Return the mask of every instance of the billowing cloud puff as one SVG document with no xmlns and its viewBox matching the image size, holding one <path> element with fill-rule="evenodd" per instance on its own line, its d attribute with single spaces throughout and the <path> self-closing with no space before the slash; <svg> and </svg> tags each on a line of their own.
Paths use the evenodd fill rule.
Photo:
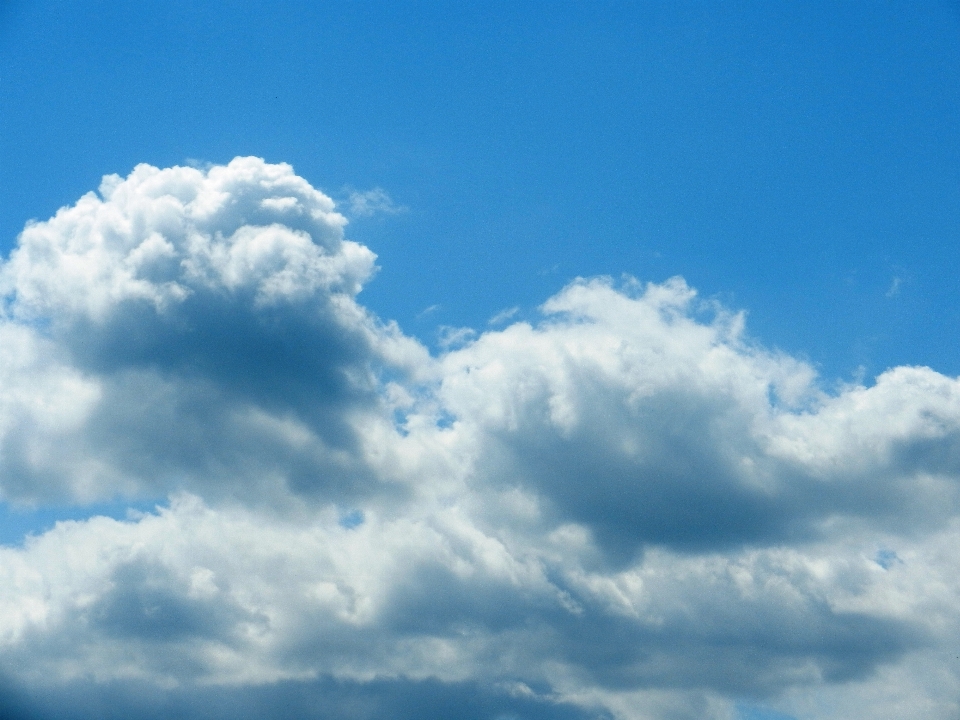
<svg viewBox="0 0 960 720">
<path fill-rule="evenodd" d="M 816 388 L 810 366 L 754 347 L 743 338 L 743 316 L 720 313 L 707 325 L 694 320 L 695 294 L 679 279 L 660 286 L 614 288 L 607 280 L 576 281 L 542 307 L 548 318 L 539 328 L 520 323 L 487 335 L 445 358 L 440 396 L 485 459 L 476 476 L 485 485 L 509 484 L 533 490 L 555 517 L 585 524 L 607 550 L 628 560 L 646 544 L 703 549 L 817 537 L 826 531 L 824 523 L 857 518 L 880 527 L 936 525 L 951 517 L 959 505 L 955 479 L 960 472 L 960 384 L 925 368 L 899 368 L 883 374 L 872 388 L 855 387 L 832 398 Z"/>
<path fill-rule="evenodd" d="M 83 498 L 141 492 L 159 495 L 184 486 L 244 495 L 275 494 L 278 485 L 294 484 L 306 493 L 318 485 L 357 485 L 364 470 L 354 464 L 355 424 L 382 405 L 377 378 L 383 366 L 403 375 L 422 349 L 357 306 L 354 298 L 373 269 L 374 255 L 367 248 L 343 238 L 344 218 L 334 211 L 333 202 L 283 165 L 269 165 L 256 158 L 241 158 L 224 167 L 158 169 L 142 164 L 127 178 L 105 177 L 99 196 L 90 193 L 46 222 L 29 224 L 2 272 L 8 326 L 33 328 L 56 349 L 48 352 L 67 364 L 64 377 L 44 377 L 45 384 L 70 382 L 75 399 L 69 412 L 56 408 L 47 414 L 73 418 L 71 435 L 43 439 L 47 451 L 24 457 L 25 441 L 15 433 L 5 437 L 3 489 L 7 497 L 31 499 L 70 495 Z M 69 421 L 51 421 L 58 429 Z"/>
<path fill-rule="evenodd" d="M 680 278 L 657 284 L 578 279 L 541 307 L 541 319 L 483 333 L 438 356 L 359 306 L 356 297 L 373 272 L 373 253 L 344 237 L 345 222 L 329 199 L 285 166 L 240 158 L 210 169 L 138 167 L 45 222 L 29 224 L 0 273 L 5 300 L 0 332 L 0 494 L 13 503 L 165 498 L 153 512 L 66 522 L 0 552 L 0 699 L 11 717 L 203 717 L 740 718 L 772 708 L 797 718 L 951 718 L 957 716 L 960 564 L 953 551 L 960 539 L 960 383 L 926 368 L 895 368 L 868 386 L 821 387 L 810 365 L 759 346 L 745 334 L 743 316 L 702 300 Z"/>
</svg>

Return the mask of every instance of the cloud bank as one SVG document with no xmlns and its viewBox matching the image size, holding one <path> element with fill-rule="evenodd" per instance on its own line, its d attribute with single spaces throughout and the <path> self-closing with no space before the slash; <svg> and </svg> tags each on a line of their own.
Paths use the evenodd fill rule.
<svg viewBox="0 0 960 720">
<path fill-rule="evenodd" d="M 331 200 L 285 166 L 239 158 L 210 169 L 137 167 L 126 179 L 114 176 L 51 219 L 29 224 L 0 270 L 0 495 L 14 506 L 164 498 L 155 512 L 63 522 L 17 546 L 0 546 L 0 702 L 10 717 L 618 718 L 741 718 L 759 706 L 800 718 L 956 718 L 960 693 L 960 580 L 960 382 L 927 368 L 895 367 L 866 385 L 824 389 L 809 364 L 762 347 L 745 335 L 743 315 L 701 300 L 679 277 L 662 284 L 579 279 L 542 305 L 540 319 L 468 335 L 438 356 L 356 301 L 375 269 L 373 252 L 344 236 L 346 221 Z"/>
</svg>

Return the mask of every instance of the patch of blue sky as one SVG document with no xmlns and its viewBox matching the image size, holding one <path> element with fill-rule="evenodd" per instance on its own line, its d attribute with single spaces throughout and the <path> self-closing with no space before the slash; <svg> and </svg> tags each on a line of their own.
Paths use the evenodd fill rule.
<svg viewBox="0 0 960 720">
<path fill-rule="evenodd" d="M 950 2 L 830 3 L 563 3 L 545 13 L 542 3 L 418 4 L 207 3 L 107 4 L 91 14 L 87 2 L 11 3 L 0 15 L 0 249 L 8 252 L 27 219 L 48 217 L 115 172 L 125 176 L 140 161 L 163 167 L 194 159 L 222 162 L 246 153 L 292 163 L 300 175 L 336 196 L 339 188 L 355 188 L 342 205 L 353 217 L 347 233 L 380 254 L 381 273 L 364 291 L 361 302 L 432 345 L 437 326 L 482 328 L 507 307 L 534 308 L 576 276 L 629 274 L 655 282 L 680 274 L 704 295 L 749 311 L 748 329 L 768 345 L 811 358 L 827 378 L 849 379 L 861 366 L 870 377 L 895 364 L 928 365 L 948 374 L 960 373 L 953 340 L 960 331 L 960 288 L 952 277 L 960 257 L 955 230 L 960 224 L 960 135 L 954 131 L 960 106 L 960 48 L 956 10 Z"/>
<path fill-rule="evenodd" d="M 879 566 L 886 570 L 890 569 L 894 564 L 903 562 L 896 552 L 890 549 L 883 548 L 877 551 L 874 560 Z"/>
<path fill-rule="evenodd" d="M 16 506 L 0 501 L 0 545 L 21 546 L 28 535 L 40 535 L 52 529 L 58 522 L 71 520 L 80 521 L 99 516 L 109 517 L 118 520 L 126 520 L 136 518 L 139 514 L 156 513 L 159 507 L 166 506 L 167 500 L 131 501 L 121 500 L 83 505 L 43 505 L 34 507 Z"/>
<path fill-rule="evenodd" d="M 364 523 L 365 519 L 364 513 L 358 509 L 352 509 L 347 511 L 342 512 L 339 518 L 339 524 L 346 529 L 352 529 L 358 527 Z"/>
</svg>

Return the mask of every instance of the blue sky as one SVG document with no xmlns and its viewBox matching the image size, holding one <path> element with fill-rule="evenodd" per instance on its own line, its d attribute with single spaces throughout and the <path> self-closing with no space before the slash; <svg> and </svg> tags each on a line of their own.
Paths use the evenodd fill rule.
<svg viewBox="0 0 960 720">
<path fill-rule="evenodd" d="M 568 3 L 546 10 L 537 3 L 339 3 L 169 3 L 147 9 L 132 3 L 8 3 L 3 18 L 0 154 L 0 242 L 9 249 L 27 218 L 43 219 L 97 185 L 104 173 L 127 173 L 139 161 L 165 167 L 191 159 L 218 162 L 249 154 L 287 163 L 328 194 L 382 187 L 407 213 L 356 221 L 351 231 L 380 255 L 382 271 L 364 293 L 366 304 L 429 341 L 436 324 L 480 326 L 504 307 L 533 308 L 575 276 L 625 273 L 657 282 L 679 273 L 702 293 L 750 312 L 750 328 L 763 342 L 810 358 L 827 377 L 851 378 L 862 365 L 869 376 L 897 364 L 926 364 L 952 374 L 960 372 L 952 340 L 960 327 L 960 291 L 953 277 L 960 220 L 960 52 L 957 7 L 947 3 Z"/>
<path fill-rule="evenodd" d="M 960 363 L 955 340 L 960 330 L 960 11 L 955 3 L 246 3 L 9 2 L 0 5 L 0 664 L 0 717 L 329 717 L 370 720 L 414 717 L 789 720 L 955 718 L 960 709 L 960 564 Z"/>
</svg>

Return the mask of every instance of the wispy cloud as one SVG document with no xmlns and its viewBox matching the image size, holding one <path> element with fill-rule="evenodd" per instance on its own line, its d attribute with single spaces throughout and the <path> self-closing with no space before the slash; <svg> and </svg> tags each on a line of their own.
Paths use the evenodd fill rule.
<svg viewBox="0 0 960 720">
<path fill-rule="evenodd" d="M 900 277 L 896 276 L 892 278 L 890 286 L 885 295 L 887 298 L 891 298 L 895 297 L 899 295 L 902 282 Z"/>
<path fill-rule="evenodd" d="M 488 325 L 494 326 L 503 324 L 516 316 L 519 311 L 519 307 L 515 306 L 514 307 L 508 308 L 501 311 L 496 314 L 488 320 Z"/>
<path fill-rule="evenodd" d="M 406 206 L 396 204 L 387 192 L 381 188 L 377 187 L 370 190 L 349 192 L 347 200 L 347 213 L 354 217 L 367 217 L 377 214 L 396 214 L 408 211 Z"/>
<path fill-rule="evenodd" d="M 438 328 L 438 343 L 441 348 L 448 349 L 461 346 L 472 340 L 478 335 L 474 329 L 466 327 L 453 327 L 444 325 Z"/>
<path fill-rule="evenodd" d="M 427 317 L 432 315 L 437 312 L 441 309 L 441 304 L 434 304 L 427 307 L 421 311 L 415 316 L 417 320 L 423 319 Z"/>
</svg>

